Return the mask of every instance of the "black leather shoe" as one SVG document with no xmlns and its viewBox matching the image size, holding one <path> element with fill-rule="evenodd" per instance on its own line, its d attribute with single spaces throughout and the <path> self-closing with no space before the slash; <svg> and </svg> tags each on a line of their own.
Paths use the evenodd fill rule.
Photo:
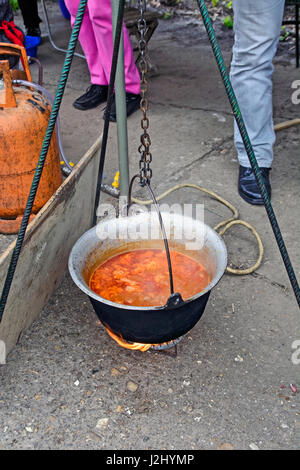
<svg viewBox="0 0 300 470">
<path fill-rule="evenodd" d="M 240 165 L 239 170 L 238 191 L 241 197 L 247 202 L 254 205 L 263 205 L 264 203 L 258 187 L 254 173 L 252 168 L 247 168 Z M 270 168 L 262 168 L 261 166 L 260 171 L 261 169 L 262 178 L 266 187 L 270 199 L 271 197 L 271 187 L 269 177 Z"/>
<path fill-rule="evenodd" d="M 76 109 L 83 110 L 88 110 L 96 107 L 107 100 L 108 86 L 104 85 L 98 85 L 92 84 L 88 89 L 87 87 L 86 93 L 82 95 L 74 101 L 73 105 Z"/>
<path fill-rule="evenodd" d="M 141 96 L 138 93 L 138 95 L 130 93 L 126 93 L 126 101 L 127 117 L 128 117 L 140 107 Z M 115 94 L 114 93 L 111 109 L 110 115 L 110 119 L 108 119 L 112 122 L 116 122 L 117 119 L 116 114 Z M 105 111 L 103 116 L 104 120 L 106 116 L 106 111 Z"/>
</svg>

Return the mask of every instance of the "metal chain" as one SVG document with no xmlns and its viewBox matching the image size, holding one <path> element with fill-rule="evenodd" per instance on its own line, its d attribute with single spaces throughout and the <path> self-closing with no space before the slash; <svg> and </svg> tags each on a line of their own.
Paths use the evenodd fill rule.
<svg viewBox="0 0 300 470">
<path fill-rule="evenodd" d="M 147 114 L 149 103 L 147 98 L 148 84 L 146 77 L 148 71 L 147 52 L 147 42 L 145 38 L 147 30 L 147 24 L 144 16 L 146 9 L 146 0 L 138 0 L 138 6 L 140 13 L 140 17 L 137 24 L 139 35 L 139 48 L 140 56 L 139 65 L 141 76 L 141 94 L 140 109 L 142 113 L 141 126 L 143 132 L 140 138 L 141 144 L 138 149 L 140 156 L 139 167 L 140 185 L 145 187 L 146 181 L 149 183 L 152 176 L 152 170 L 150 167 L 152 160 L 152 155 L 150 151 L 151 140 L 148 132 L 147 131 L 149 127 L 149 121 Z"/>
</svg>

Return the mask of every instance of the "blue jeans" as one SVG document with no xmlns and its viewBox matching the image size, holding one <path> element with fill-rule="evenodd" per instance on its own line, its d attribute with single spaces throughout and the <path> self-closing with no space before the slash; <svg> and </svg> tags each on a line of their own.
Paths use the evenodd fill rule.
<svg viewBox="0 0 300 470">
<path fill-rule="evenodd" d="M 282 23 L 284 4 L 284 0 L 233 0 L 235 40 L 234 44 L 230 75 L 232 83 L 254 150 L 259 166 L 269 168 L 271 167 L 273 158 L 273 147 L 275 140 L 275 135 L 273 127 L 272 84 L 273 65 L 272 61 L 276 52 Z M 238 128 L 235 122 L 234 127 L 234 138 L 240 165 L 251 168 Z"/>
</svg>

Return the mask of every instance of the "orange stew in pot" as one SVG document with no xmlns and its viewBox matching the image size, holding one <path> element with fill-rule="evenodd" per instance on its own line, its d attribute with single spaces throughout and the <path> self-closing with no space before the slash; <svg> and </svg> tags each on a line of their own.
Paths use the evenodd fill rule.
<svg viewBox="0 0 300 470">
<path fill-rule="evenodd" d="M 148 249 L 146 250 L 136 250 L 114 256 L 97 267 L 90 278 L 90 288 L 97 294 L 106 299 L 123 305 L 142 306 L 160 306 L 165 304 L 170 295 L 170 289 L 168 265 L 165 250 L 155 249 Z M 203 290 L 210 283 L 210 278 L 207 272 L 201 264 L 193 259 L 181 253 L 173 250 L 170 251 L 173 275 L 174 287 L 174 292 L 179 292 L 184 301 Z"/>
</svg>

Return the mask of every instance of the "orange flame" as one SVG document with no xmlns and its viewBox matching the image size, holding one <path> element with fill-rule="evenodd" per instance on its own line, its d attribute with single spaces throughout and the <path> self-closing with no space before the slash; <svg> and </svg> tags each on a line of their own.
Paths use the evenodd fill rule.
<svg viewBox="0 0 300 470">
<path fill-rule="evenodd" d="M 150 349 L 153 345 L 152 344 L 136 343 L 138 342 L 132 343 L 130 343 L 125 340 L 114 333 L 106 326 L 105 327 L 105 328 L 110 337 L 116 341 L 121 347 L 132 350 L 139 350 L 143 352 L 145 352 Z"/>
</svg>

